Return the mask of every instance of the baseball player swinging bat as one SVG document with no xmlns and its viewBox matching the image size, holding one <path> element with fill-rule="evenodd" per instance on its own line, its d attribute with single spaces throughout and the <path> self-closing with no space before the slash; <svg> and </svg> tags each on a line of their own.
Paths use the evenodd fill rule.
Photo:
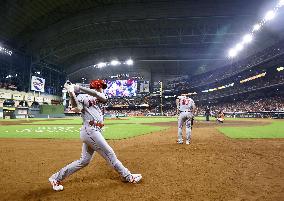
<svg viewBox="0 0 284 201">
<path fill-rule="evenodd" d="M 103 92 L 103 90 L 107 87 L 106 83 L 102 80 L 93 80 L 90 84 L 90 88 L 86 88 L 81 86 L 72 84 L 68 80 L 63 87 L 69 92 L 72 107 L 75 108 L 75 111 L 80 112 L 83 120 L 83 126 L 81 127 L 80 134 L 81 141 L 83 142 L 82 149 L 81 158 L 69 164 L 51 176 L 49 180 L 52 186 L 53 190 L 58 191 L 63 190 L 63 186 L 60 182 L 77 171 L 83 168 L 89 164 L 92 158 L 96 152 L 100 154 L 109 164 L 120 175 L 123 181 L 133 183 L 138 183 L 142 178 L 142 174 L 133 174 L 119 161 L 114 152 L 102 135 L 103 120 L 103 116 L 100 108 L 102 103 L 107 103 L 107 98 Z M 74 92 L 79 93 L 77 96 Z"/>
</svg>

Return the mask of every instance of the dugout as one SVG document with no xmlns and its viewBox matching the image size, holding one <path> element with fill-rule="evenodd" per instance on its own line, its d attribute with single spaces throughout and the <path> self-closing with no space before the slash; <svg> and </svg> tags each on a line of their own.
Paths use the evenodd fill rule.
<svg viewBox="0 0 284 201">
<path fill-rule="evenodd" d="M 31 105 L 32 108 L 39 108 L 40 106 L 39 102 L 34 101 Z"/>
<path fill-rule="evenodd" d="M 3 118 L 6 119 L 11 119 L 15 118 L 15 110 L 16 110 L 15 106 L 15 102 L 11 99 L 8 99 L 4 101 L 3 104 Z"/>
<path fill-rule="evenodd" d="M 18 106 L 15 111 L 15 118 L 28 118 L 29 111 L 29 107 L 22 106 Z"/>
<path fill-rule="evenodd" d="M 20 107 L 29 107 L 28 102 L 24 100 L 22 101 L 20 101 L 19 104 Z"/>
</svg>

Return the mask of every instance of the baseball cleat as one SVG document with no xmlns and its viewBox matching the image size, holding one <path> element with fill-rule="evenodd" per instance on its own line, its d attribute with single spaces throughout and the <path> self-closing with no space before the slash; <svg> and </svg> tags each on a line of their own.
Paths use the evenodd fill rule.
<svg viewBox="0 0 284 201">
<path fill-rule="evenodd" d="M 190 143 L 190 141 L 188 140 L 186 140 L 186 144 L 189 145 Z"/>
<path fill-rule="evenodd" d="M 125 182 L 133 183 L 136 184 L 140 182 L 142 178 L 142 175 L 140 174 L 129 174 L 129 175 L 125 177 Z"/>
<path fill-rule="evenodd" d="M 177 144 L 183 144 L 183 141 L 179 140 L 177 140 Z"/>
<path fill-rule="evenodd" d="M 63 189 L 63 185 L 60 184 L 60 181 L 58 181 L 52 178 L 49 178 L 49 182 L 50 182 L 54 191 L 62 191 Z"/>
</svg>

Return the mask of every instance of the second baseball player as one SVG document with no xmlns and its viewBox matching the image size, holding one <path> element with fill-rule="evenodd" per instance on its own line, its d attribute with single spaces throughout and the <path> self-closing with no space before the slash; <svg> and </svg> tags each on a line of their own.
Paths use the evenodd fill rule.
<svg viewBox="0 0 284 201">
<path fill-rule="evenodd" d="M 194 101 L 190 98 L 183 94 L 182 95 L 177 97 L 176 101 L 177 109 L 177 114 L 179 114 L 178 121 L 178 138 L 177 143 L 179 144 L 183 144 L 183 140 L 182 131 L 183 125 L 185 122 L 186 130 L 186 144 L 190 144 L 191 142 L 191 133 L 192 123 L 191 121 L 193 120 L 196 108 Z"/>
</svg>

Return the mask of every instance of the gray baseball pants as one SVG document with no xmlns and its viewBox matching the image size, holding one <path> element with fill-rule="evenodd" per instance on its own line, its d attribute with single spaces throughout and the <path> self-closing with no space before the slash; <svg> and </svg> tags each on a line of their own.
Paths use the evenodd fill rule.
<svg viewBox="0 0 284 201">
<path fill-rule="evenodd" d="M 91 126 L 87 124 L 84 124 L 80 132 L 80 137 L 83 143 L 82 148 L 81 158 L 71 163 L 64 167 L 56 173 L 51 176 L 55 180 L 61 181 L 75 172 L 83 168 L 88 165 L 96 152 L 98 152 L 109 164 L 112 167 L 119 173 L 121 177 L 125 177 L 130 174 L 130 171 L 122 165 L 122 163 L 117 159 L 116 155 L 113 150 L 108 144 L 104 138 L 101 133 L 101 129 L 96 127 Z"/>
<path fill-rule="evenodd" d="M 183 142 L 182 131 L 183 125 L 185 122 L 186 130 L 186 140 L 189 141 L 191 140 L 191 119 L 193 118 L 193 114 L 190 112 L 180 112 L 178 120 L 178 142 L 181 143 Z"/>
</svg>

